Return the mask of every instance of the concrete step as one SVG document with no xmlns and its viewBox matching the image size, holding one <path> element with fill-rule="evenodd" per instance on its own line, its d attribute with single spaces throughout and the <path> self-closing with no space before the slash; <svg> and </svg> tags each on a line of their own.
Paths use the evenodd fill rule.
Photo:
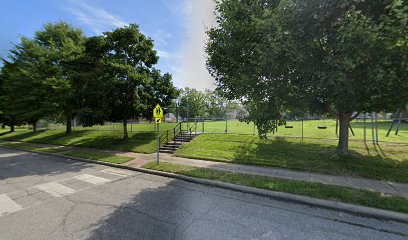
<svg viewBox="0 0 408 240">
<path fill-rule="evenodd" d="M 176 136 L 176 138 L 186 138 L 191 139 L 189 138 L 193 139 L 198 136 L 190 135 L 192 136 L 188 135 L 182 135 L 180 136 Z"/>
<path fill-rule="evenodd" d="M 163 146 L 159 149 L 176 149 L 179 147 L 177 146 L 178 147 L 171 146 Z"/>
<path fill-rule="evenodd" d="M 166 146 L 174 146 L 178 147 L 184 144 L 181 143 L 183 142 L 170 142 L 166 144 L 163 145 Z"/>
<path fill-rule="evenodd" d="M 177 147 L 163 146 L 159 149 L 166 150 L 176 150 L 179 148 Z"/>
<path fill-rule="evenodd" d="M 167 150 L 164 150 L 160 149 L 159 152 L 161 153 L 165 153 L 172 154 L 176 151 Z"/>
<path fill-rule="evenodd" d="M 190 136 L 190 133 L 180 133 L 179 136 Z M 202 134 L 200 133 L 196 133 L 192 132 L 191 135 L 194 136 L 198 136 Z"/>
<path fill-rule="evenodd" d="M 177 136 L 174 138 L 179 139 L 193 139 L 194 137 L 189 138 L 191 137 L 189 136 Z"/>
<path fill-rule="evenodd" d="M 163 145 L 163 147 L 174 148 L 176 149 L 180 147 L 181 145 L 165 144 L 167 145 Z"/>
<path fill-rule="evenodd" d="M 188 138 L 189 139 L 174 139 L 174 141 L 187 143 L 188 142 L 192 141 Z"/>
</svg>

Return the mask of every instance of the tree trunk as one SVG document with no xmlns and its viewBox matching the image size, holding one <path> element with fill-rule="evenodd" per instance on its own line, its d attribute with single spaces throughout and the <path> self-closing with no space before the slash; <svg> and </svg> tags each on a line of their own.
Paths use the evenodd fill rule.
<svg viewBox="0 0 408 240">
<path fill-rule="evenodd" d="M 343 156 L 348 156 L 349 154 L 348 148 L 349 136 L 349 126 L 351 119 L 351 114 L 349 113 L 339 113 L 338 120 L 339 118 L 339 128 L 340 126 L 339 132 L 339 136 L 338 145 L 336 151 L 337 154 Z"/>
<path fill-rule="evenodd" d="M 72 133 L 72 121 L 71 123 L 72 119 L 69 117 L 67 117 L 66 122 L 66 130 L 65 134 L 67 135 L 71 135 Z"/>
<path fill-rule="evenodd" d="M 15 132 L 15 127 L 13 123 L 10 127 L 10 132 Z"/>
<path fill-rule="evenodd" d="M 126 139 L 128 139 L 128 135 L 127 124 L 127 120 L 123 120 L 123 126 L 124 134 L 123 138 Z"/>
<path fill-rule="evenodd" d="M 37 130 L 37 125 L 36 124 L 37 122 L 36 121 L 32 124 L 33 130 L 33 132 L 36 132 Z"/>
</svg>

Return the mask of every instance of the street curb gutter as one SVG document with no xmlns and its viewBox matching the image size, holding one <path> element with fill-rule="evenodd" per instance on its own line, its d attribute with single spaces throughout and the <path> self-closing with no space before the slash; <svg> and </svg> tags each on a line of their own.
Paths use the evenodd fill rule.
<svg viewBox="0 0 408 240">
<path fill-rule="evenodd" d="M 277 200 L 282 200 L 326 209 L 346 212 L 351 214 L 383 220 L 389 220 L 396 221 L 408 224 L 408 214 L 399 213 L 385 210 L 355 205 L 338 202 L 297 195 L 288 193 L 278 192 L 227 183 L 216 181 L 191 177 L 177 174 L 153 170 L 110 163 L 86 159 L 59 154 L 20 149 L 7 146 L 0 146 L 2 147 L 17 150 L 52 156 L 84 162 L 118 168 L 150 174 L 183 180 L 188 182 L 226 189 L 234 191 L 266 197 Z"/>
</svg>

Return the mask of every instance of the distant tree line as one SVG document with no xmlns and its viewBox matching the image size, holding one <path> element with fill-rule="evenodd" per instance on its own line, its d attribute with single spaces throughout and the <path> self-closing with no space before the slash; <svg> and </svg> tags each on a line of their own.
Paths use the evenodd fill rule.
<svg viewBox="0 0 408 240">
<path fill-rule="evenodd" d="M 0 73 L 0 124 L 9 126 L 12 132 L 16 125 L 25 123 L 32 124 L 35 132 L 37 120 L 47 117 L 55 117 L 66 124 L 66 134 L 72 134 L 71 119 L 78 118 L 81 125 L 86 126 L 102 124 L 106 121 L 122 121 L 124 129 L 124 138 L 128 138 L 127 123 L 128 119 L 151 118 L 153 106 L 158 103 L 165 107 L 170 105 L 180 92 L 173 86 L 171 75 L 167 73 L 163 74 L 158 69 L 154 68 L 159 59 L 152 40 L 140 32 L 138 25 L 132 24 L 103 34 L 99 36 L 86 37 L 82 31 L 64 22 L 46 24 L 40 31 L 36 32 L 33 38 L 22 37 L 20 42 L 11 49 L 7 59 L 2 59 L 3 63 Z"/>
<path fill-rule="evenodd" d="M 225 119 L 228 112 L 235 111 L 241 115 L 245 115 L 246 110 L 242 104 L 236 101 L 230 101 L 222 95 L 222 93 L 217 90 L 211 90 L 207 89 L 203 91 L 200 91 L 193 88 L 186 87 L 186 88 L 180 90 L 180 94 L 177 102 L 178 106 L 173 106 L 173 109 L 177 109 L 178 115 L 184 119 L 188 118 L 192 118 L 219 119 Z"/>
</svg>

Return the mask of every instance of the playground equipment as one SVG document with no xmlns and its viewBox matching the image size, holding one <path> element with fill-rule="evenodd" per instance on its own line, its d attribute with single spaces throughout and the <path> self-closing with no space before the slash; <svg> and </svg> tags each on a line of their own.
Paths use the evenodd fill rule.
<svg viewBox="0 0 408 240">
<path fill-rule="evenodd" d="M 336 121 L 336 136 L 338 136 L 339 122 L 337 118 Z M 351 133 L 352 133 L 353 136 L 355 136 L 355 134 L 352 127 L 351 126 L 350 122 L 349 125 L 348 124 Z"/>
<path fill-rule="evenodd" d="M 328 127 L 324 125 L 321 125 L 319 120 L 317 128 L 320 129 L 327 129 Z"/>
<path fill-rule="evenodd" d="M 389 137 L 390 133 L 392 130 L 395 123 L 397 123 L 397 127 L 395 132 L 395 136 L 396 134 L 397 136 L 400 129 L 402 117 L 403 113 L 399 110 L 401 109 L 397 109 L 397 111 L 394 115 L 393 120 L 387 132 L 386 137 Z"/>
</svg>

